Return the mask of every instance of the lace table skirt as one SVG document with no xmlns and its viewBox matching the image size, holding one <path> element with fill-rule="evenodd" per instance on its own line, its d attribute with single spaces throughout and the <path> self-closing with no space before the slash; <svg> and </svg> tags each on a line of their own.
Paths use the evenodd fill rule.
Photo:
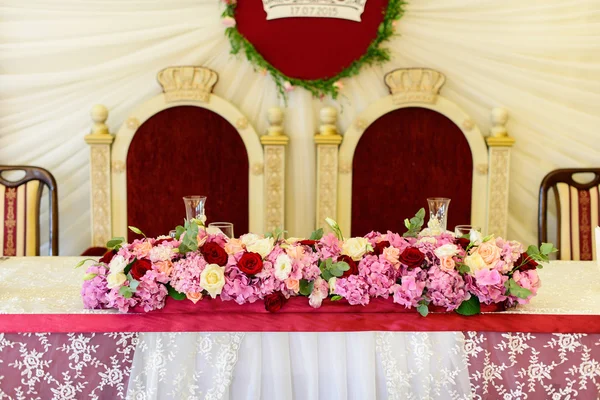
<svg viewBox="0 0 600 400">
<path fill-rule="evenodd" d="M 0 398 L 17 399 L 242 399 L 472 399 L 598 399 L 600 391 L 600 335 L 467 332 L 407 332 L 298 333 L 206 333 L 0 334 Z"/>
</svg>

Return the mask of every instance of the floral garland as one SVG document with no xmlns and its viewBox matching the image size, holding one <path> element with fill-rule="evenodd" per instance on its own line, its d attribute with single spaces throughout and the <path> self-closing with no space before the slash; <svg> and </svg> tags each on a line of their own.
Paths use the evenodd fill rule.
<svg viewBox="0 0 600 400">
<path fill-rule="evenodd" d="M 378 28 L 377 37 L 372 41 L 367 50 L 359 59 L 354 61 L 342 71 L 333 77 L 324 79 L 306 80 L 288 77 L 268 62 L 256 49 L 239 31 L 236 27 L 235 12 L 238 0 L 223 0 L 226 6 L 225 10 L 222 14 L 222 22 L 226 27 L 225 33 L 231 43 L 231 53 L 236 54 L 243 52 L 248 60 L 255 68 L 265 75 L 270 74 L 273 78 L 282 97 L 287 100 L 286 94 L 297 87 L 301 87 L 307 90 L 315 97 L 323 97 L 328 95 L 335 99 L 344 86 L 342 79 L 357 75 L 365 65 L 381 64 L 391 59 L 389 49 L 383 48 L 382 44 L 394 36 L 397 22 L 402 16 L 404 12 L 403 7 L 405 3 L 403 0 L 389 0 L 383 19 Z"/>
<path fill-rule="evenodd" d="M 121 237 L 108 242 L 109 251 L 100 259 L 87 268 L 82 291 L 84 306 L 89 309 L 115 308 L 124 313 L 136 306 L 147 312 L 163 308 L 167 298 L 197 302 L 208 296 L 242 304 L 263 301 L 268 311 L 277 312 L 292 296 L 306 296 L 311 307 L 319 308 L 323 301 L 346 301 L 351 305 L 367 305 L 373 297 L 390 298 L 400 306 L 415 309 L 424 316 L 428 315 L 430 305 L 467 315 L 480 313 L 480 304 L 526 304 L 536 295 L 540 282 L 536 269 L 542 267 L 537 262 L 548 261 L 548 255 L 556 250 L 552 244 L 543 244 L 538 248 L 530 245 L 526 252 L 520 243 L 490 236 L 485 237 L 473 230 L 468 237 L 456 237 L 450 233 L 432 229 L 422 230 L 424 209 L 406 223 L 408 230 L 405 234 L 372 232 L 365 236 L 344 239 L 336 222 L 328 220 L 334 232 L 324 235 L 322 229 L 315 231 L 309 239 L 283 238 L 281 231 L 266 235 L 247 234 L 232 240 L 221 233 L 191 222 L 177 228 L 176 238 L 166 237 L 137 239 L 127 245 Z"/>
</svg>

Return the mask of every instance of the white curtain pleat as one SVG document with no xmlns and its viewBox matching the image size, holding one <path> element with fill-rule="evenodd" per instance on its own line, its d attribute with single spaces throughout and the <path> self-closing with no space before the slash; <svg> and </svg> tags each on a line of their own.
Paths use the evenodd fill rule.
<svg viewBox="0 0 600 400">
<path fill-rule="evenodd" d="M 315 226 L 315 160 L 313 136 L 319 126 L 319 109 L 327 104 L 338 108 L 340 131 L 347 129 L 360 111 L 387 93 L 382 76 L 394 67 L 435 67 L 448 77 L 442 92 L 471 115 L 484 133 L 490 129 L 489 114 L 492 107 L 502 106 L 510 110 L 509 131 L 517 140 L 513 151 L 509 203 L 509 238 L 535 243 L 537 235 L 537 190 L 544 175 L 554 168 L 597 166 L 600 159 L 600 32 L 600 3 L 596 0 L 506 0 L 421 0 L 409 2 L 397 28 L 400 35 L 388 43 L 393 59 L 383 66 L 367 67 L 356 77 L 346 80 L 339 100 L 313 98 L 301 88 L 289 93 L 285 130 L 291 138 L 287 161 L 286 229 L 293 236 L 307 236 Z M 160 92 L 155 75 L 160 69 L 177 64 L 202 64 L 214 69 L 221 75 L 214 92 L 235 104 L 262 134 L 267 128 L 266 112 L 271 106 L 284 105 L 271 78 L 257 71 L 242 57 L 232 56 L 220 22 L 221 5 L 215 0 L 0 0 L 0 164 L 34 164 L 50 169 L 58 180 L 60 212 L 60 252 L 64 255 L 77 254 L 90 245 L 89 153 L 83 138 L 90 130 L 89 108 L 102 102 L 110 109 L 109 125 L 114 133 L 135 106 Z M 43 208 L 42 223 L 48 219 L 47 207 Z"/>
</svg>

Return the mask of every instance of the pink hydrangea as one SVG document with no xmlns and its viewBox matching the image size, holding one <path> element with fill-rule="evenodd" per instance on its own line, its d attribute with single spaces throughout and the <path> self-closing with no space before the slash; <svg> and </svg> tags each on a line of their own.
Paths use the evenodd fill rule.
<svg viewBox="0 0 600 400">
<path fill-rule="evenodd" d="M 145 312 L 163 308 L 164 306 L 166 297 L 168 293 L 166 286 L 157 281 L 162 278 L 162 274 L 158 271 L 150 270 L 141 279 L 134 296 L 139 299 L 139 305 L 143 307 Z"/>
<path fill-rule="evenodd" d="M 369 286 L 362 277 L 356 275 L 352 275 L 347 278 L 337 279 L 336 281 L 334 293 L 343 297 L 347 300 L 350 305 L 365 305 L 369 303 Z"/>
<path fill-rule="evenodd" d="M 532 297 L 536 295 L 538 290 L 541 286 L 541 282 L 538 275 L 537 270 L 533 269 L 533 270 L 520 271 L 518 270 L 514 272 L 513 277 L 514 281 L 520 286 L 531 291 L 531 295 L 526 298 L 527 299 L 518 298 L 514 296 L 510 296 L 510 305 L 519 304 L 528 304 L 532 298 Z"/>
<path fill-rule="evenodd" d="M 128 311 L 130 308 L 135 306 L 137 302 L 135 297 L 127 298 L 118 293 L 120 288 L 110 289 L 106 296 L 107 300 L 107 308 L 115 308 L 124 313 Z"/>
<path fill-rule="evenodd" d="M 384 240 L 387 240 L 387 238 L 379 232 L 371 231 L 367 235 L 363 236 L 370 241 L 368 242 L 373 246 L 374 246 L 378 243 Z"/>
<path fill-rule="evenodd" d="M 239 304 L 252 303 L 259 299 L 256 288 L 253 284 L 252 279 L 242 272 L 235 266 L 226 268 L 225 276 L 225 284 L 221 293 L 221 299 L 225 301 L 232 300 Z"/>
<path fill-rule="evenodd" d="M 272 262 L 264 260 L 263 265 L 263 270 L 255 276 L 259 279 L 255 281 L 256 291 L 257 295 L 261 298 L 264 298 L 265 296 L 277 291 L 281 291 L 287 294 L 285 287 L 285 283 L 277 279 L 274 274 L 274 267 Z"/>
<path fill-rule="evenodd" d="M 464 280 L 457 270 L 443 271 L 437 266 L 432 266 L 428 271 L 427 295 L 433 305 L 436 306 L 445 307 L 447 311 L 451 311 L 457 308 L 465 300 L 469 299 L 470 295 L 466 289 L 466 285 Z"/>
<path fill-rule="evenodd" d="M 497 270 L 481 270 L 484 271 L 488 271 L 489 274 L 484 273 L 479 275 L 483 282 L 479 283 L 476 278 L 470 275 L 466 275 L 465 278 L 467 290 L 471 293 L 477 296 L 481 303 L 485 304 L 500 303 L 508 299 L 505 295 L 506 290 L 505 283 L 508 279 L 508 276 L 502 275 L 501 276 Z"/>
<path fill-rule="evenodd" d="M 333 232 L 332 233 L 325 234 L 317 244 L 317 250 L 319 255 L 319 259 L 323 260 L 329 258 L 334 258 L 341 254 L 341 248 L 340 243 L 338 239 Z"/>
<path fill-rule="evenodd" d="M 390 244 L 392 246 L 400 250 L 401 254 L 406 248 L 411 246 L 408 240 L 397 233 L 394 233 L 390 231 L 388 231 L 386 235 L 386 239 Z"/>
<path fill-rule="evenodd" d="M 170 285 L 177 291 L 183 293 L 197 293 L 202 291 L 200 284 L 200 275 L 207 264 L 202 255 L 198 252 L 194 252 L 192 253 L 188 253 L 186 258 L 178 261 L 174 263 Z"/>
<path fill-rule="evenodd" d="M 309 296 L 309 302 L 310 306 L 314 308 L 318 308 L 321 306 L 323 299 L 328 298 L 329 288 L 327 283 L 323 278 L 318 277 L 314 282 L 313 286 L 313 290 Z"/>
<path fill-rule="evenodd" d="M 369 295 L 373 297 L 380 297 L 387 298 L 390 292 L 390 288 L 394 285 L 396 278 L 397 272 L 393 265 L 386 260 L 383 256 L 379 257 L 374 255 L 368 255 L 359 262 L 358 266 L 359 274 L 369 286 Z"/>
<path fill-rule="evenodd" d="M 108 270 L 104 265 L 97 264 L 89 267 L 86 271 L 87 274 L 97 274 L 97 276 L 92 279 L 84 281 L 81 293 L 83 299 L 84 307 L 90 309 L 105 308 L 108 302 L 107 295 L 108 291 L 106 277 Z"/>
<path fill-rule="evenodd" d="M 401 278 L 401 283 L 393 285 L 390 290 L 393 295 L 393 302 L 402 305 L 406 308 L 416 307 L 423 296 L 423 292 L 426 285 L 427 273 L 420 268 L 415 268 L 413 269 L 406 270 Z"/>
</svg>

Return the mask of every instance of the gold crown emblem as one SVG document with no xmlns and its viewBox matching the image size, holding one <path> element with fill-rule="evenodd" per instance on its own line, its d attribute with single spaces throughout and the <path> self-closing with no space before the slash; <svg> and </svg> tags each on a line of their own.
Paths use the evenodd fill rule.
<svg viewBox="0 0 600 400">
<path fill-rule="evenodd" d="M 205 102 L 209 101 L 210 94 L 218 79 L 218 74 L 212 70 L 204 67 L 182 66 L 170 67 L 162 70 L 158 73 L 157 78 L 162 87 L 167 102 L 183 100 L 196 100 Z"/>
<path fill-rule="evenodd" d="M 410 68 L 412 69 L 397 69 L 390 72 L 385 75 L 384 80 L 390 91 L 393 96 L 394 103 L 415 102 L 435 103 L 439 92 L 445 81 L 445 76 L 440 72 L 430 69 Z"/>
</svg>

